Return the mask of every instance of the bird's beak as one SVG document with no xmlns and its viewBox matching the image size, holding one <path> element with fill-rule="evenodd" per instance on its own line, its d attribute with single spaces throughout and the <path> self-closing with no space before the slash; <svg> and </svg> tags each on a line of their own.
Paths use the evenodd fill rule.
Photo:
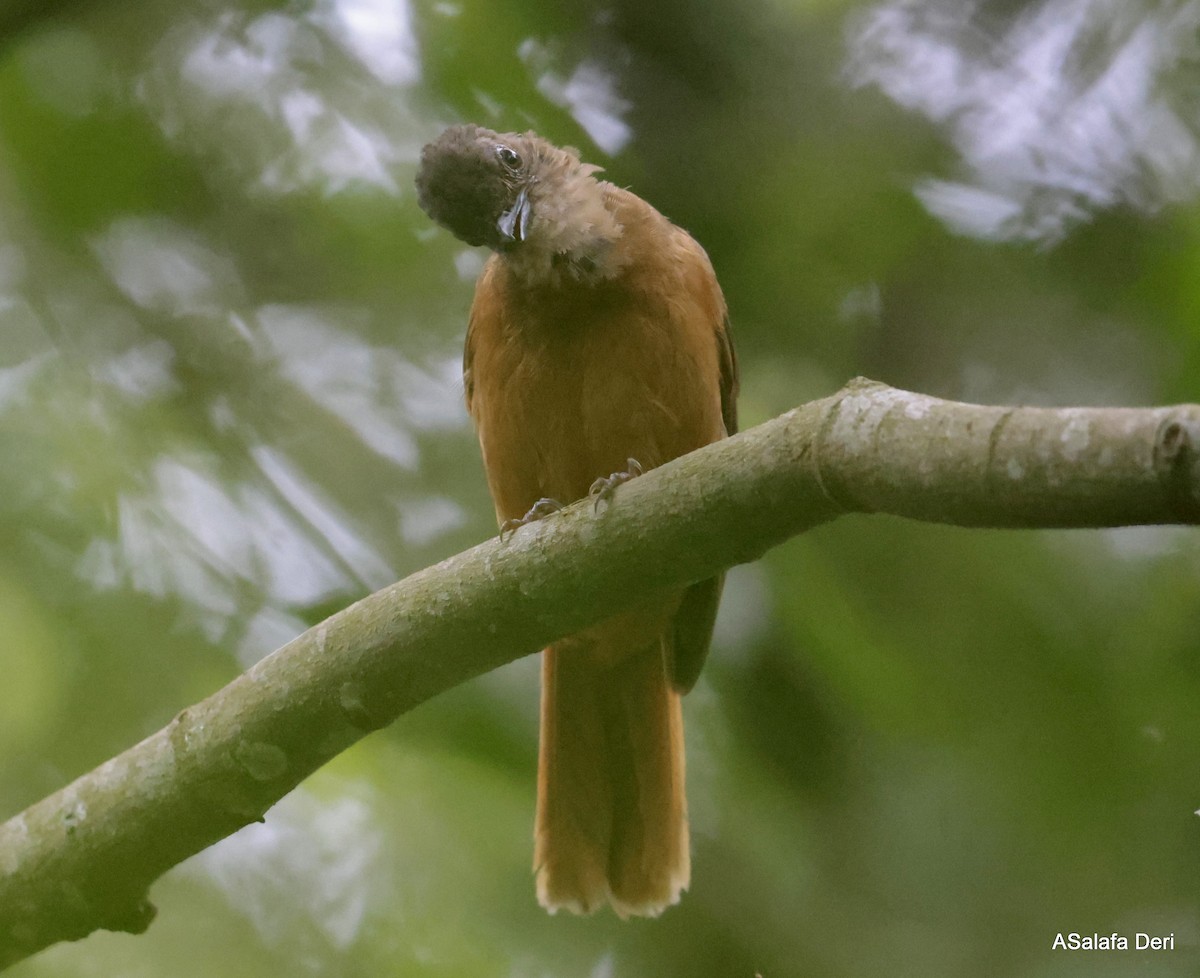
<svg viewBox="0 0 1200 978">
<path fill-rule="evenodd" d="M 511 242 L 520 242 L 525 240 L 530 213 L 530 205 L 526 191 L 523 187 L 520 191 L 511 208 L 502 213 L 497 222 L 497 227 L 505 240 Z"/>
</svg>

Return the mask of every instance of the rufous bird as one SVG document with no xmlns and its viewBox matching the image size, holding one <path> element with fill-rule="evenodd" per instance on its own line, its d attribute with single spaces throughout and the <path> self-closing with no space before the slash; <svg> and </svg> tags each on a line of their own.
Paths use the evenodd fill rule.
<svg viewBox="0 0 1200 978">
<path fill-rule="evenodd" d="M 501 134 L 475 125 L 457 125 L 423 148 L 416 184 L 420 206 L 430 217 L 469 245 L 485 245 L 494 252 L 479 275 L 467 330 L 463 370 L 466 401 L 478 435 L 488 482 L 500 525 L 513 527 L 595 491 L 606 497 L 626 479 L 735 432 L 737 370 L 723 295 L 703 247 L 634 193 L 595 178 L 599 168 L 529 132 Z M 723 580 L 703 580 L 552 644 L 543 654 L 534 867 L 538 900 L 547 909 L 588 913 L 608 902 L 620 916 L 655 916 L 677 901 L 691 880 L 681 696 L 695 684 L 708 651 Z"/>
</svg>

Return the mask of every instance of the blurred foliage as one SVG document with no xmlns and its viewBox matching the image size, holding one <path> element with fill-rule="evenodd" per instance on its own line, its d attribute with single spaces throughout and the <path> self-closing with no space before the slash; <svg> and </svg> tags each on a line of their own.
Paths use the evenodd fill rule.
<svg viewBox="0 0 1200 978">
<path fill-rule="evenodd" d="M 492 3 L 475 0 L 171 0 L 0 5 L 0 757 L 0 815 L 15 812 L 150 732 L 309 624 L 374 588 L 489 536 L 495 530 L 457 373 L 466 312 L 481 257 L 428 225 L 409 188 L 420 146 L 449 122 L 467 119 L 569 142 L 694 233 L 710 252 L 730 302 L 743 370 L 742 416 L 749 426 L 862 374 L 929 393 L 987 402 L 1144 405 L 1195 399 L 1200 372 L 1200 235 L 1195 0 L 1133 5 L 1103 0 L 832 0 Z M 1193 975 L 1197 967 L 1200 854 L 1200 546 L 1194 532 L 1167 528 L 1067 533 L 965 532 L 876 517 L 836 521 L 731 574 L 712 665 L 687 704 L 695 883 L 680 905 L 655 922 L 550 918 L 536 908 L 529 869 L 536 741 L 536 662 L 523 661 L 437 699 L 345 754 L 255 825 L 169 874 L 153 891 L 160 918 L 143 938 L 101 934 L 14 967 L 20 978 L 130 974 L 215 975 L 962 976 Z M 1058 931 L 1175 934 L 1174 952 L 1052 952 Z"/>
</svg>

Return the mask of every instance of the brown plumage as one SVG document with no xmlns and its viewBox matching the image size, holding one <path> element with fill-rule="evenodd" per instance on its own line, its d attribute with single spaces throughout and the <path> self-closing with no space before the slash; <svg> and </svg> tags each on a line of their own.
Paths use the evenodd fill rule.
<svg viewBox="0 0 1200 978">
<path fill-rule="evenodd" d="M 494 249 L 477 283 L 464 354 L 464 384 L 499 522 L 519 520 L 543 497 L 567 503 L 586 496 L 595 479 L 627 469 L 628 458 L 648 469 L 735 432 L 737 375 L 723 297 L 703 248 L 635 194 L 595 178 L 598 167 L 581 162 L 575 150 L 557 148 L 532 133 L 506 135 L 469 125 L 452 127 L 424 149 L 417 181 L 420 206 L 464 242 Z M 534 867 L 539 901 L 552 912 L 560 908 L 587 913 L 608 901 L 619 915 L 655 915 L 678 900 L 690 877 L 680 696 L 694 684 L 706 656 L 722 585 L 713 578 L 646 604 L 551 646 L 544 653 Z"/>
</svg>

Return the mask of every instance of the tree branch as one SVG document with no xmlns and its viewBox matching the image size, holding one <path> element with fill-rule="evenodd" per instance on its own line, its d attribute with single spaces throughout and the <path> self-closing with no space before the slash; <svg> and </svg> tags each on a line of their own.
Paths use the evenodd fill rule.
<svg viewBox="0 0 1200 978">
<path fill-rule="evenodd" d="M 153 917 L 146 890 L 157 877 L 182 860 L 255 820 L 314 770 L 363 736 L 434 695 L 637 603 L 649 593 L 686 584 L 755 558 L 788 538 L 845 512 L 879 512 L 963 526 L 1078 527 L 1200 522 L 1200 405 L 1147 409 L 1055 409 L 984 407 L 942 401 L 858 379 L 831 397 L 803 405 L 761 426 L 665 465 L 621 487 L 599 514 L 585 501 L 508 538 L 491 540 L 367 597 L 297 637 L 209 698 L 184 710 L 162 730 L 0 825 L 0 968 L 58 941 L 82 938 L 97 928 L 142 932 Z"/>
</svg>

